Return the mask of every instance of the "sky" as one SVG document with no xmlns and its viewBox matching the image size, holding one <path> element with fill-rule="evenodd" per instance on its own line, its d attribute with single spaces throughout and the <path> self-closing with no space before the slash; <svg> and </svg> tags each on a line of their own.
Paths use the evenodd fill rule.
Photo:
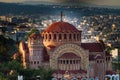
<svg viewBox="0 0 120 80">
<path fill-rule="evenodd" d="M 38 1 L 42 1 L 51 2 L 55 3 L 53 2 L 58 2 L 59 3 L 60 2 L 65 3 L 70 2 L 68 3 L 72 2 L 71 3 L 73 2 L 78 3 L 82 2 L 94 4 L 98 5 L 102 5 L 113 6 L 120 6 L 120 0 L 0 0 L 0 2 L 23 2 L 24 3 L 26 1 L 35 1 L 33 2 Z"/>
</svg>

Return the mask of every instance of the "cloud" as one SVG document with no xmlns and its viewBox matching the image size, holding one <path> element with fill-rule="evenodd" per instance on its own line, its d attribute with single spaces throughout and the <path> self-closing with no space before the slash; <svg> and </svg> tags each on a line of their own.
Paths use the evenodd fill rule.
<svg viewBox="0 0 120 80">
<path fill-rule="evenodd" d="M 0 0 L 0 2 L 11 2 L 9 3 L 16 2 L 21 2 L 26 0 Z"/>
<path fill-rule="evenodd" d="M 50 2 L 57 3 L 55 2 L 60 3 L 78 3 L 82 2 L 94 4 L 99 5 L 106 5 L 119 6 L 120 4 L 120 0 L 0 0 L 0 2 L 18 2 L 31 1 L 35 1 L 33 2 L 38 1 L 40 1 L 45 2 L 43 1 L 48 2 Z"/>
</svg>

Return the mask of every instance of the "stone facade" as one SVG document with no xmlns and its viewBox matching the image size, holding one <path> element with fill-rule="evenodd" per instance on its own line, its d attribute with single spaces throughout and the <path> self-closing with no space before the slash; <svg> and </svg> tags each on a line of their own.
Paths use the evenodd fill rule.
<svg viewBox="0 0 120 80">
<path fill-rule="evenodd" d="M 111 56 L 110 54 L 105 52 L 105 46 L 104 44 L 100 42 L 92 43 L 81 43 L 81 31 L 79 31 L 72 25 L 66 22 L 56 22 L 51 25 L 41 33 L 34 33 L 30 36 L 28 40 L 29 56 L 29 67 L 37 69 L 39 66 L 43 66 L 46 68 L 51 68 L 57 71 L 53 74 L 56 75 L 61 75 L 63 78 L 66 71 L 70 72 L 71 75 L 75 77 L 76 76 L 80 78 L 81 77 L 97 77 L 101 80 L 103 80 L 107 70 L 111 70 L 112 68 L 111 61 Z"/>
</svg>

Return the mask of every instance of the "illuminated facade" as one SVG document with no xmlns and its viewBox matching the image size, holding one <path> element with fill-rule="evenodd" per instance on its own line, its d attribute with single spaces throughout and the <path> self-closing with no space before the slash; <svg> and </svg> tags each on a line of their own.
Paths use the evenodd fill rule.
<svg viewBox="0 0 120 80">
<path fill-rule="evenodd" d="M 64 76 L 66 72 L 70 74 L 70 77 L 76 77 L 80 79 L 82 77 L 89 77 L 89 78 L 93 77 L 97 77 L 101 80 L 105 80 L 104 79 L 105 74 L 107 74 L 111 73 L 112 67 L 111 63 L 112 59 L 110 54 L 106 52 L 105 51 L 105 46 L 103 42 L 101 41 L 94 43 L 81 43 L 81 33 L 82 31 L 77 30 L 74 26 L 66 22 L 65 22 L 59 21 L 61 22 L 56 22 L 47 27 L 43 32 L 39 33 L 34 33 L 29 37 L 28 41 L 29 57 L 28 55 L 29 60 L 28 60 L 30 69 L 31 68 L 35 68 L 36 70 L 39 66 L 43 66 L 46 68 L 51 68 L 56 70 L 53 76 L 59 78 L 66 77 Z"/>
</svg>

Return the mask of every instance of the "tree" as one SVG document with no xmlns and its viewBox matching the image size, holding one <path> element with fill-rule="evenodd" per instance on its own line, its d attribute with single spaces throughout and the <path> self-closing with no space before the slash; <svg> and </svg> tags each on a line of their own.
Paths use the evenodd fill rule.
<svg viewBox="0 0 120 80">
<path fill-rule="evenodd" d="M 0 80 L 8 80 L 8 78 L 4 78 L 4 77 L 0 75 Z"/>
<path fill-rule="evenodd" d="M 38 71 L 37 69 L 34 75 L 36 76 L 40 76 L 41 78 L 41 80 L 51 80 L 53 72 L 55 71 L 51 69 L 46 69 L 43 67 L 39 67 Z"/>
<path fill-rule="evenodd" d="M 35 28 L 33 29 L 27 34 L 27 39 L 32 33 L 39 32 L 39 30 Z"/>
<path fill-rule="evenodd" d="M 22 64 L 15 60 L 11 60 L 13 61 L 9 61 L 8 64 L 7 64 L 10 70 L 14 70 L 18 72 L 23 69 L 23 68 Z"/>
<path fill-rule="evenodd" d="M 6 77 L 10 80 L 17 80 L 17 77 L 20 72 L 23 68 L 22 64 L 21 64 L 17 61 L 15 60 L 11 60 L 13 61 L 6 62 L 0 65 L 0 73 L 1 71 L 0 75 L 2 75 L 2 77 Z M 1 80 L 1 79 L 0 78 L 0 80 Z"/>
<path fill-rule="evenodd" d="M 10 61 L 12 56 L 17 50 L 16 44 L 15 41 L 11 40 L 13 39 L 8 39 L 1 35 L 0 36 L 0 63 L 2 63 Z"/>
</svg>

